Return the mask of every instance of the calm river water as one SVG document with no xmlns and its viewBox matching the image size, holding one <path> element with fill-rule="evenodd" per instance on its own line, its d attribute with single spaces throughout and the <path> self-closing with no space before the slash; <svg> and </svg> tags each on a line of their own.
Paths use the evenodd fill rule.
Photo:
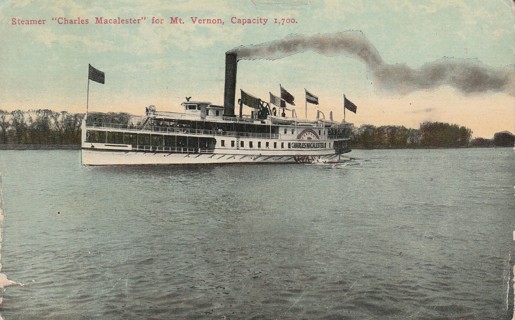
<svg viewBox="0 0 515 320">
<path fill-rule="evenodd" d="M 5 212 L 2 253 L 2 271 L 10 279 L 24 285 L 5 287 L 0 313 L 4 319 L 427 319 L 511 319 L 513 295 L 509 287 L 513 253 L 515 156 L 511 148 L 499 149 L 352 151 L 353 160 L 337 166 L 315 165 L 253 165 L 166 167 L 81 167 L 79 151 L 0 151 L 0 166 Z"/>
</svg>

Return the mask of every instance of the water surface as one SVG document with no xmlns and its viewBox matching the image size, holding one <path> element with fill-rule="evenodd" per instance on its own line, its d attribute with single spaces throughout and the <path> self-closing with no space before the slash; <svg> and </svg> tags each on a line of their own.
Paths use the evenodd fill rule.
<svg viewBox="0 0 515 320">
<path fill-rule="evenodd" d="M 2 270 L 10 279 L 25 284 L 5 288 L 0 312 L 4 319 L 168 319 L 172 318 L 229 319 L 509 319 L 512 306 L 507 296 L 510 279 L 514 204 L 513 185 L 515 178 L 514 154 L 511 149 L 464 149 L 460 150 L 436 150 L 352 151 L 353 160 L 342 165 L 252 165 L 165 167 L 81 167 L 79 151 L 0 151 L 0 170 L 2 174 L 5 218 L 3 231 Z"/>
</svg>

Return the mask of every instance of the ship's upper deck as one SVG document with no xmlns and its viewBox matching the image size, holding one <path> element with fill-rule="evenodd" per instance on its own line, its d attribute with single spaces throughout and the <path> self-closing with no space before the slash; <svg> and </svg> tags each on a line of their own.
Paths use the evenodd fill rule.
<svg viewBox="0 0 515 320">
<path fill-rule="evenodd" d="M 129 123 L 121 124 L 108 123 L 104 121 L 88 121 L 87 126 L 100 130 L 108 130 L 139 132 L 145 131 L 169 134 L 208 135 L 216 136 L 221 135 L 266 138 L 277 139 L 290 133 L 293 135 L 307 128 L 314 129 L 322 133 L 326 138 L 333 139 L 347 138 L 350 131 L 345 129 L 348 125 L 322 119 L 311 120 L 299 119 L 292 117 L 287 117 L 282 112 L 282 116 L 268 115 L 266 119 L 261 119 L 257 113 L 253 111 L 250 115 L 234 116 L 228 117 L 223 115 L 224 108 L 204 101 L 187 101 L 182 104 L 184 112 L 173 112 L 159 111 L 152 105 L 146 108 L 145 116 L 133 118 Z"/>
<path fill-rule="evenodd" d="M 271 125 L 313 127 L 331 127 L 335 125 L 339 125 L 339 123 L 324 119 L 308 120 L 310 119 L 298 119 L 293 109 L 290 117 L 286 116 L 284 110 L 279 116 L 275 108 L 272 109 L 272 113 L 267 115 L 266 118 L 260 117 L 259 111 L 251 111 L 250 115 L 232 116 L 224 116 L 224 106 L 213 105 L 209 102 L 203 101 L 186 101 L 181 104 L 184 110 L 183 112 L 174 112 L 160 111 L 156 110 L 155 106 L 150 106 L 146 108 L 146 116 L 152 119 L 158 120 L 169 121 L 179 120 L 224 122 L 239 123 L 249 123 L 265 125 Z"/>
</svg>

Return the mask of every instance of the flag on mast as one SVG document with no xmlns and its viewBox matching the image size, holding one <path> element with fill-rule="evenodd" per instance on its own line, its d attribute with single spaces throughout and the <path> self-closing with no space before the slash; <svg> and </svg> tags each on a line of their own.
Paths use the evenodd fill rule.
<svg viewBox="0 0 515 320">
<path fill-rule="evenodd" d="M 284 101 L 292 105 L 295 105 L 294 100 L 294 96 L 292 95 L 285 89 L 280 85 L 281 97 L 281 99 L 284 99 Z M 282 107 L 284 107 L 283 104 Z"/>
<path fill-rule="evenodd" d="M 354 113 L 358 112 L 357 111 L 357 106 L 352 102 L 345 97 L 345 94 L 344 96 L 344 108 L 349 110 Z"/>
<path fill-rule="evenodd" d="M 319 104 L 318 97 L 310 93 L 310 92 L 305 89 L 306 98 L 306 102 L 309 103 L 317 105 Z"/>
<path fill-rule="evenodd" d="M 284 100 L 274 95 L 270 92 L 269 91 L 270 97 L 270 103 L 275 105 L 279 107 L 285 107 Z"/>
<path fill-rule="evenodd" d="M 88 69 L 88 75 L 87 92 L 86 113 L 86 119 L 88 114 L 89 108 L 89 90 L 90 80 L 103 84 L 105 83 L 105 76 L 104 72 L 101 71 L 88 64 L 89 68 Z"/>
<path fill-rule="evenodd" d="M 261 99 L 255 97 L 249 94 L 242 90 L 240 90 L 241 92 L 241 103 L 255 109 L 259 109 L 261 104 Z"/>
<path fill-rule="evenodd" d="M 89 64 L 89 68 L 88 79 L 99 83 L 104 84 L 105 82 L 105 73 L 95 68 Z"/>
</svg>

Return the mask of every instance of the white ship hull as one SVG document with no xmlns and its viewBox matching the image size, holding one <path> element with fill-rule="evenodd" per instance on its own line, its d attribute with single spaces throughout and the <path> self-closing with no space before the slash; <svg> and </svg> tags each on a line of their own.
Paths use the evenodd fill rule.
<svg viewBox="0 0 515 320">
<path fill-rule="evenodd" d="M 347 159 L 334 154 L 316 155 L 267 155 L 219 153 L 178 153 L 156 152 L 126 151 L 121 151 L 86 149 L 82 149 L 82 164 L 96 166 L 129 165 L 174 165 L 197 164 L 235 164 L 239 163 L 243 164 L 286 163 L 333 163 Z"/>
</svg>

